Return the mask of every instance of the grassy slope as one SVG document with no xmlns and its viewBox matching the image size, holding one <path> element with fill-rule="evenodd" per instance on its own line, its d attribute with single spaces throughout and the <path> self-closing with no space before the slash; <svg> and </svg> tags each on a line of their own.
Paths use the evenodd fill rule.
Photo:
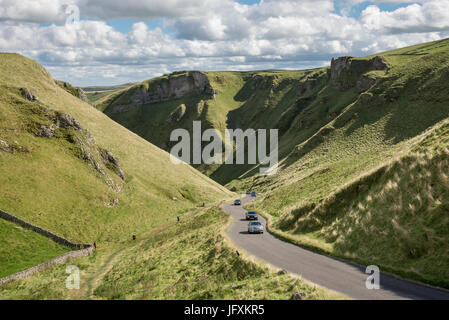
<svg viewBox="0 0 449 320">
<path fill-rule="evenodd" d="M 80 290 L 65 290 L 65 265 L 57 266 L 27 279 L 0 287 L 0 299 L 78 299 L 82 298 L 97 299 L 273 299 L 288 299 L 294 292 L 306 292 L 306 299 L 345 299 L 342 295 L 321 288 L 287 274 L 281 274 L 250 259 L 241 251 L 239 257 L 223 236 L 224 229 L 231 217 L 215 206 L 209 208 L 198 209 L 191 212 L 178 224 L 174 221 L 143 234 L 135 241 L 101 243 L 96 253 L 92 256 L 78 259 L 67 264 L 76 264 L 81 270 Z"/>
<path fill-rule="evenodd" d="M 33 61 L 16 54 L 0 54 L 0 139 L 12 145 L 22 147 L 24 151 L 12 153 L 0 151 L 0 207 L 30 222 L 76 242 L 90 242 L 123 237 L 128 238 L 132 234 L 138 234 L 177 216 L 204 202 L 212 202 L 229 195 L 228 191 L 189 166 L 183 165 L 176 166 L 171 163 L 168 154 L 120 126 L 100 112 L 58 87 L 45 69 Z M 119 159 L 126 175 L 124 183 L 110 172 L 112 178 L 124 188 L 120 194 L 109 188 L 103 177 L 76 154 L 73 144 L 63 138 L 40 138 L 31 133 L 30 124 L 48 123 L 40 107 L 66 112 L 76 118 L 84 128 L 89 130 L 97 145 L 110 151 Z M 31 90 L 38 98 L 38 102 L 29 102 L 21 97 L 19 91 L 22 86 Z M 118 205 L 105 205 L 118 198 Z M 180 201 L 173 201 L 172 197 L 177 197 Z"/>
<path fill-rule="evenodd" d="M 0 219 L 0 267 L 0 278 L 28 268 L 48 260 L 69 251 L 69 248 L 62 246 L 49 239 L 30 230 L 25 229 L 13 223 Z"/>
</svg>

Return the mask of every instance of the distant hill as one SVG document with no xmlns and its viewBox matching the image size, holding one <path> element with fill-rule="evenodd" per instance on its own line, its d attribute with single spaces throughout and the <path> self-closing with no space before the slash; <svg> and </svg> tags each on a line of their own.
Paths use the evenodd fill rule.
<svg viewBox="0 0 449 320">
<path fill-rule="evenodd" d="M 123 84 L 108 86 L 93 86 L 81 87 L 84 91 L 88 92 L 99 91 L 113 91 L 119 89 L 127 88 L 135 84 L 134 82 L 131 82 Z"/>
<path fill-rule="evenodd" d="M 86 97 L 90 104 L 91 103 L 96 103 L 101 99 L 114 93 L 125 89 L 135 84 L 133 83 L 127 83 L 125 84 L 113 86 L 97 86 L 85 87 L 81 88 L 85 93 Z"/>
</svg>

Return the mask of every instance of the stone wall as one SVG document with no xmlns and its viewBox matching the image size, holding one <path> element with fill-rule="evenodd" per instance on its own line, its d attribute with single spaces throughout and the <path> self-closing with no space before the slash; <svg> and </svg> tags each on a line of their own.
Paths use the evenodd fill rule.
<svg viewBox="0 0 449 320">
<path fill-rule="evenodd" d="M 88 244 L 79 244 L 73 243 L 44 229 L 33 225 L 15 216 L 4 211 L 0 210 L 0 218 L 17 224 L 25 228 L 27 228 L 47 237 L 60 244 L 71 248 L 80 249 L 91 246 Z"/>
<path fill-rule="evenodd" d="M 66 262 L 70 259 L 85 256 L 92 254 L 96 249 L 92 246 L 87 247 L 87 248 L 79 250 L 69 252 L 47 261 L 27 269 L 0 279 L 0 286 L 8 282 L 15 280 L 20 280 L 30 276 L 38 272 L 42 271 L 51 266 L 58 264 L 62 264 Z"/>
<path fill-rule="evenodd" d="M 70 259 L 91 255 L 95 250 L 94 246 L 89 244 L 79 244 L 71 242 L 68 240 L 54 234 L 49 231 L 33 225 L 17 217 L 2 210 L 0 210 L 0 218 L 17 224 L 21 226 L 32 230 L 51 239 L 57 243 L 77 250 L 66 253 L 28 269 L 19 272 L 0 279 L 0 285 L 1 285 L 13 280 L 20 280 L 39 272 L 53 265 L 66 263 L 65 262 Z"/>
</svg>

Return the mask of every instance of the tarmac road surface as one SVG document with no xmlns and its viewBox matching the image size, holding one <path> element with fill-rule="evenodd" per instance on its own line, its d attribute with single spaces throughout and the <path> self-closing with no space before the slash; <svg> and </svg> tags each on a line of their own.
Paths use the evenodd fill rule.
<svg viewBox="0 0 449 320">
<path fill-rule="evenodd" d="M 442 299 L 449 300 L 449 291 L 409 281 L 399 279 L 387 274 L 380 272 L 380 289 L 367 289 L 365 284 L 369 274 L 365 273 L 365 267 L 346 262 L 313 252 L 290 243 L 280 240 L 266 231 L 262 234 L 247 234 L 248 223 L 245 219 L 245 211 L 242 206 L 252 200 L 250 196 L 243 198 L 241 207 L 230 204 L 226 205 L 222 208 L 231 215 L 234 220 L 228 232 L 230 237 L 234 243 L 251 254 L 277 267 L 284 269 L 289 272 L 299 275 L 308 280 L 319 285 L 344 294 L 352 298 L 359 299 Z M 265 219 L 259 215 L 259 221 L 266 227 Z"/>
</svg>

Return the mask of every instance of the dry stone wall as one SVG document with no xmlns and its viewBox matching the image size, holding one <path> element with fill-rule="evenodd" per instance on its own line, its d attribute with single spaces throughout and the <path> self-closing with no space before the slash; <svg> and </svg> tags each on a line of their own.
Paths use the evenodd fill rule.
<svg viewBox="0 0 449 320">
<path fill-rule="evenodd" d="M 17 224 L 21 226 L 32 230 L 51 239 L 57 243 L 77 250 L 66 253 L 28 269 L 19 272 L 0 279 L 0 285 L 1 285 L 14 280 L 21 280 L 45 269 L 53 265 L 62 264 L 71 259 L 91 255 L 95 250 L 95 246 L 88 244 L 79 244 L 71 242 L 68 240 L 56 235 L 49 231 L 31 224 L 17 217 L 2 210 L 0 210 L 0 218 Z"/>
</svg>

